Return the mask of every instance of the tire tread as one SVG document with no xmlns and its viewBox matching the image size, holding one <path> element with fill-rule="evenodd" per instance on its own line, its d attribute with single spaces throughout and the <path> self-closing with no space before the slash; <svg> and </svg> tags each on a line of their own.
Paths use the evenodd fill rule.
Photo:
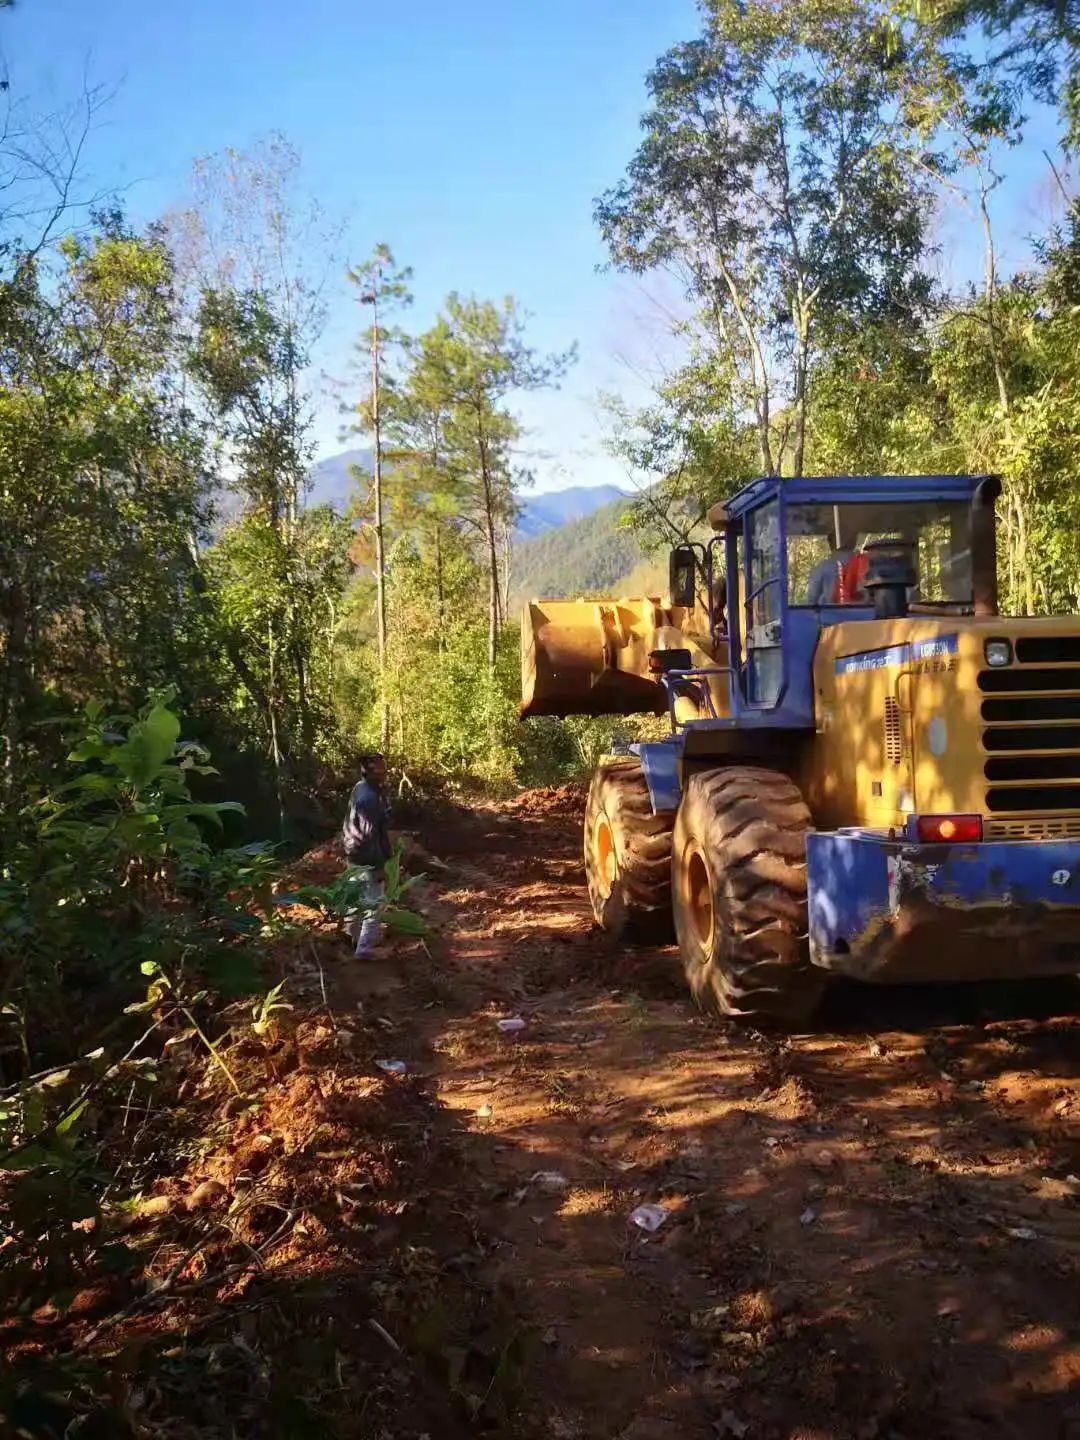
<svg viewBox="0 0 1080 1440">
<path fill-rule="evenodd" d="M 594 917 L 599 925 L 615 937 L 634 943 L 671 938 L 671 861 L 674 814 L 654 814 L 640 762 L 635 758 L 602 760 L 594 774 L 586 807 L 584 842 L 586 876 Z M 599 865 L 594 840 L 596 825 L 605 817 L 615 840 L 618 869 L 612 894 L 604 896 L 599 880 Z"/>
<path fill-rule="evenodd" d="M 687 975 L 694 998 L 704 1007 L 730 1017 L 761 1024 L 793 1025 L 807 1019 L 820 998 L 825 977 L 810 964 L 807 937 L 805 838 L 812 819 L 797 786 L 784 773 L 757 766 L 732 766 L 693 775 L 688 783 L 676 827 L 673 867 L 675 919 Z M 683 908 L 683 889 L 676 871 L 691 840 L 706 853 L 712 874 L 714 915 L 718 932 L 707 956 Z"/>
</svg>

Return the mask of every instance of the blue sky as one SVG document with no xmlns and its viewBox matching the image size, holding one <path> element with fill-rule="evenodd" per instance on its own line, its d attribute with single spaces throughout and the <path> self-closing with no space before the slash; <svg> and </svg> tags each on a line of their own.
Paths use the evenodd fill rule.
<svg viewBox="0 0 1080 1440">
<path fill-rule="evenodd" d="M 302 152 L 306 184 L 345 226 L 344 257 L 358 261 L 383 239 L 415 270 L 413 325 L 427 324 L 450 288 L 496 298 L 511 292 L 531 315 L 529 338 L 543 350 L 579 344 L 580 360 L 558 394 L 531 397 L 521 405 L 540 488 L 605 481 L 626 484 L 622 470 L 604 454 L 595 396 L 606 388 L 638 398 L 663 346 L 661 316 L 649 288 L 596 270 L 604 257 L 592 219 L 592 198 L 618 179 L 636 145 L 647 68 L 665 48 L 697 31 L 694 0 L 358 0 L 191 0 L 183 6 L 145 0 L 24 0 L 3 18 L 2 38 L 14 92 L 62 102 L 75 93 L 84 74 L 116 90 L 93 139 L 88 159 L 96 184 L 122 187 L 132 218 L 147 221 L 182 200 L 192 159 L 230 145 L 241 149 L 271 131 L 282 131 Z M 1039 150 L 1052 128 L 1043 120 L 998 196 L 1004 263 L 1023 263 L 1029 235 L 1043 229 L 1049 190 Z M 344 281 L 329 286 L 330 322 L 315 367 L 333 376 L 345 375 L 352 331 L 359 318 Z M 978 237 L 964 216 L 952 213 L 943 222 L 944 274 L 954 279 L 978 267 Z M 318 453 L 340 449 L 336 402 L 327 395 L 318 400 Z"/>
<path fill-rule="evenodd" d="M 560 349 L 577 340 L 581 359 L 557 395 L 534 397 L 523 406 L 542 488 L 623 478 L 602 452 L 593 399 L 597 390 L 628 381 L 617 355 L 629 334 L 636 286 L 595 272 L 604 256 L 590 215 L 594 196 L 616 180 L 634 149 L 647 69 L 664 48 L 695 30 L 693 0 L 408 0 L 375 4 L 368 0 L 192 0 L 184 6 L 141 0 L 25 0 L 4 20 L 4 48 L 15 91 L 68 99 L 84 74 L 117 89 L 89 149 L 95 183 L 125 186 L 125 203 L 136 220 L 151 219 L 182 198 L 192 158 L 230 145 L 242 148 L 273 129 L 282 131 L 302 151 L 305 179 L 330 216 L 345 219 L 348 257 L 359 260 L 381 239 L 415 270 L 413 325 L 429 321 L 450 289 L 496 298 L 512 293 L 530 314 L 529 336 L 539 348 Z M 317 362 L 331 375 L 344 373 L 352 328 L 359 320 L 345 284 L 330 287 L 331 321 Z M 335 402 L 323 400 L 317 424 L 320 454 L 340 449 Z"/>
</svg>

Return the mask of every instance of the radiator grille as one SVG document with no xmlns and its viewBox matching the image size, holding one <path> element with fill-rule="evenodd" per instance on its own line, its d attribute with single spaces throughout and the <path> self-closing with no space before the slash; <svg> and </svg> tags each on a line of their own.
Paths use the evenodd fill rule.
<svg viewBox="0 0 1080 1440">
<path fill-rule="evenodd" d="M 982 717 L 986 722 L 1015 721 L 1046 721 L 1080 719 L 1080 696 L 1060 695 L 1056 696 L 1022 696 L 983 700 L 981 709 Z"/>
<path fill-rule="evenodd" d="M 1015 727 L 1001 726 L 987 729 L 984 736 L 985 748 L 990 751 L 1080 750 L 1080 726 L 1067 724 L 1058 726 L 1035 724 Z"/>
<path fill-rule="evenodd" d="M 1030 637 L 1020 639 L 1016 642 L 1015 651 L 1017 659 L 1021 664 L 1056 663 L 1080 663 L 1080 636 L 1071 635 L 1065 636 Z"/>
<path fill-rule="evenodd" d="M 1013 755 L 993 758 L 986 761 L 984 769 L 986 778 L 993 781 L 1026 780 L 1080 779 L 1080 754 L 1049 755 Z"/>
<path fill-rule="evenodd" d="M 984 822 L 984 838 L 989 839 L 1055 839 L 1080 837 L 1080 819 L 1025 819 L 1008 820 L 1002 819 L 989 819 Z"/>
<path fill-rule="evenodd" d="M 987 792 L 987 808 L 992 812 L 1011 812 L 1069 810 L 1080 808 L 1080 791 L 1075 787 L 1060 785 L 1024 785 L 1009 788 L 991 787 Z"/>
<path fill-rule="evenodd" d="M 1027 669 L 1020 665 L 1007 668 L 986 670 L 979 675 L 979 687 L 985 693 L 1044 692 L 1052 691 L 1080 693 L 1080 669 L 1031 668 Z"/>
<path fill-rule="evenodd" d="M 978 683 L 982 699 L 984 774 L 987 781 L 986 808 L 992 814 L 1065 811 L 1080 811 L 1080 636 L 1029 637 L 1015 642 L 1016 665 L 980 671 Z M 1080 822 L 1017 821 L 1001 823 L 1011 826 L 1075 823 L 1075 830 L 1055 831 L 1037 830 L 1035 834 L 1080 834 Z M 1006 833 L 1030 835 L 1032 831 L 1011 829 Z"/>
</svg>

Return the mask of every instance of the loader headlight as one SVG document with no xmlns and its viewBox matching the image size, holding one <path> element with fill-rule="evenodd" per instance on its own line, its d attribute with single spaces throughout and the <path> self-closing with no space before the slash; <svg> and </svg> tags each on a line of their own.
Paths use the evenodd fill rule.
<svg viewBox="0 0 1080 1440">
<path fill-rule="evenodd" d="M 1013 651 L 1011 642 L 1007 639 L 990 639 L 985 642 L 984 652 L 987 665 L 994 668 L 998 668 L 1010 665 L 1013 660 Z"/>
</svg>

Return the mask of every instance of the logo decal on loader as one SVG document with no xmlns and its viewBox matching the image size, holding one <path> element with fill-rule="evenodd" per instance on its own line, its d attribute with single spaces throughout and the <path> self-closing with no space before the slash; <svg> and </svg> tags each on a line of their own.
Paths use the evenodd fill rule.
<svg viewBox="0 0 1080 1440">
<path fill-rule="evenodd" d="M 863 652 L 837 658 L 835 664 L 836 674 L 858 673 L 907 664 L 912 662 L 953 655 L 957 652 L 958 640 L 957 633 Z"/>
</svg>

